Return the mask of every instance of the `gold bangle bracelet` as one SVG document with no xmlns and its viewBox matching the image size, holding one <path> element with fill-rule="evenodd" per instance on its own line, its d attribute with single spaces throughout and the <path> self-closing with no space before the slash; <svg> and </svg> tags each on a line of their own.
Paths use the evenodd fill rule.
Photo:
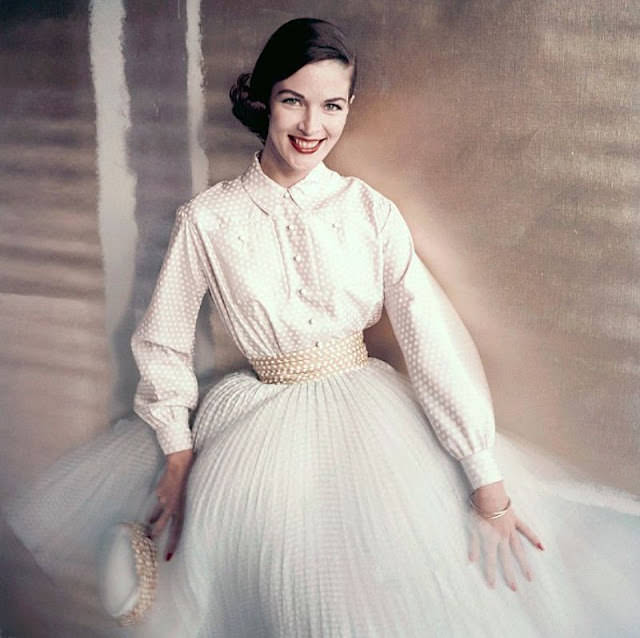
<svg viewBox="0 0 640 638">
<path fill-rule="evenodd" d="M 498 518 L 506 514 L 511 506 L 511 500 L 508 496 L 508 501 L 506 505 L 503 509 L 492 512 L 485 512 L 478 507 L 473 500 L 470 494 L 469 500 L 473 508 L 482 516 L 487 519 L 493 519 Z"/>
</svg>

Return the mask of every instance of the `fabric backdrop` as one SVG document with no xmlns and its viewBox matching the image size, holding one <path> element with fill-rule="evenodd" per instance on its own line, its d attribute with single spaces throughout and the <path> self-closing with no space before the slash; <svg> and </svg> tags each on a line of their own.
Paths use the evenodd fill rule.
<svg viewBox="0 0 640 638">
<path fill-rule="evenodd" d="M 6 498 L 64 452 L 129 413 L 137 376 L 128 340 L 150 297 L 177 206 L 208 185 L 243 171 L 259 142 L 232 117 L 227 92 L 236 75 L 248 70 L 271 31 L 290 18 L 310 15 L 335 21 L 353 38 L 360 57 L 360 82 L 345 136 L 327 163 L 345 174 L 357 174 L 397 202 L 413 230 L 419 254 L 449 294 L 479 347 L 491 386 L 498 428 L 518 434 L 569 461 L 593 479 L 639 492 L 640 336 L 640 170 L 640 4 L 633 2 L 602 3 L 595 0 L 477 0 L 254 1 L 248 3 L 188 0 L 152 3 L 135 0 L 41 1 L 0 3 L 0 436 L 0 499 Z M 80 594 L 77 611 L 53 622 L 46 614 L 57 598 L 13 549 L 3 552 L 1 625 L 30 636 L 63 635 L 82 624 L 86 608 Z M 206 304 L 199 321 L 197 367 L 203 388 L 244 362 Z M 385 321 L 367 334 L 371 352 L 402 368 L 402 359 Z"/>
</svg>

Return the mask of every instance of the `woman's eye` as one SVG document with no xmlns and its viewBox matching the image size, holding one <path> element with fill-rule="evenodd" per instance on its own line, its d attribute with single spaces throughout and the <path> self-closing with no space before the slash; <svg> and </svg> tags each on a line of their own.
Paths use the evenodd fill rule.
<svg viewBox="0 0 640 638">
<path fill-rule="evenodd" d="M 300 102 L 299 98 L 293 97 L 287 97 L 287 98 L 282 99 L 283 103 L 290 104 L 296 104 L 300 103 Z"/>
<path fill-rule="evenodd" d="M 335 103 L 328 103 L 326 106 L 327 109 L 331 111 L 337 111 L 342 110 L 342 107 L 339 105 Z"/>
</svg>

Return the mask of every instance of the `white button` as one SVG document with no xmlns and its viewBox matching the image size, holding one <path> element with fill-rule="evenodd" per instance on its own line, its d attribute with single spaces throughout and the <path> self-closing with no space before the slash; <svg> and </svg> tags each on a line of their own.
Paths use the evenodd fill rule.
<svg viewBox="0 0 640 638">
<path fill-rule="evenodd" d="M 338 228 L 339 226 L 340 225 L 335 222 L 333 222 L 332 225 L 333 228 Z"/>
<path fill-rule="evenodd" d="M 316 347 L 320 347 L 321 343 L 318 341 L 316 341 L 314 345 Z"/>
<path fill-rule="evenodd" d="M 298 255 L 294 255 L 293 258 L 295 262 L 300 261 L 301 257 Z"/>
<path fill-rule="evenodd" d="M 303 295 L 305 292 L 306 291 L 302 288 L 299 288 L 298 290 L 298 294 Z"/>
<path fill-rule="evenodd" d="M 286 225 L 286 228 L 289 230 L 291 230 L 295 227 L 290 223 Z"/>
<path fill-rule="evenodd" d="M 238 235 L 238 240 L 243 241 L 243 237 L 242 235 Z"/>
<path fill-rule="evenodd" d="M 313 324 L 313 318 L 309 318 L 308 320 L 308 324 L 311 324 L 309 325 Z"/>
</svg>

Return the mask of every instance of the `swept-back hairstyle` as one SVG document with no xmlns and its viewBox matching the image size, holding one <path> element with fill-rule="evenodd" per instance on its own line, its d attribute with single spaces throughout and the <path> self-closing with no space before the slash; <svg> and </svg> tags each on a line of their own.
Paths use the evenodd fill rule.
<svg viewBox="0 0 640 638">
<path fill-rule="evenodd" d="M 323 60 L 337 60 L 352 69 L 349 97 L 354 94 L 357 73 L 356 56 L 347 43 L 344 34 L 333 24 L 324 20 L 309 18 L 299 18 L 287 22 L 278 28 L 271 36 L 264 47 L 256 62 L 252 73 L 242 73 L 229 91 L 233 114 L 264 143 L 267 136 L 269 120 L 269 104 L 272 88 L 278 82 L 290 76 L 307 64 Z"/>
</svg>

